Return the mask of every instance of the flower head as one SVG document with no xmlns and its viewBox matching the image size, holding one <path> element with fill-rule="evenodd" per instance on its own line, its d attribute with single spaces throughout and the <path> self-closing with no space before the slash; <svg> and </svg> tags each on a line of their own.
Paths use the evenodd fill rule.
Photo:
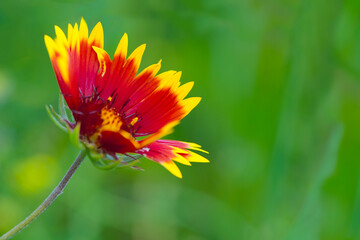
<svg viewBox="0 0 360 240">
<path fill-rule="evenodd" d="M 161 164 L 176 176 L 181 178 L 181 173 L 174 161 L 187 165 L 191 162 L 208 162 L 208 160 L 190 150 L 203 151 L 198 144 L 169 140 L 158 140 L 162 137 L 170 133 L 175 125 L 183 118 L 199 103 L 201 98 L 197 97 L 185 98 L 193 86 L 193 82 L 180 85 L 181 72 L 169 71 L 159 74 L 161 61 L 146 68 L 138 74 L 140 62 L 145 49 L 145 44 L 138 47 L 127 57 L 128 37 L 125 33 L 119 43 L 112 60 L 103 48 L 104 42 L 103 29 L 100 21 L 89 34 L 86 22 L 82 18 L 80 25 L 68 25 L 67 37 L 59 27 L 55 26 L 56 37 L 54 40 L 45 34 L 45 42 L 55 73 L 62 94 L 74 118 L 74 123 L 66 122 L 71 129 L 80 124 L 79 139 L 88 146 L 92 145 L 98 153 L 110 155 L 116 158 L 120 154 L 136 153 Z"/>
</svg>

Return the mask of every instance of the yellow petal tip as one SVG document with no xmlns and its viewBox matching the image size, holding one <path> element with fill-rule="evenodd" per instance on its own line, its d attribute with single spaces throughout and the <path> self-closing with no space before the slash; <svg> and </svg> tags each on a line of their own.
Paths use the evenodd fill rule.
<svg viewBox="0 0 360 240">
<path fill-rule="evenodd" d="M 168 161 L 170 162 L 162 162 L 161 164 L 171 173 L 175 176 L 181 179 L 182 178 L 182 174 L 178 167 L 173 161 Z"/>
<path fill-rule="evenodd" d="M 44 35 L 44 39 L 45 45 L 48 51 L 50 59 L 52 59 L 55 55 L 56 44 L 55 43 L 53 39 L 47 35 Z"/>
</svg>

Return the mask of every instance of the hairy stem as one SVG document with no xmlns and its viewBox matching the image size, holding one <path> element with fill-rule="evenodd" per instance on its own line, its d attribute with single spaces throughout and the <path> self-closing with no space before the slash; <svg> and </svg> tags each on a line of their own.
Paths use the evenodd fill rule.
<svg viewBox="0 0 360 240">
<path fill-rule="evenodd" d="M 9 231 L 0 237 L 0 240 L 4 240 L 9 239 L 19 232 L 33 221 L 51 205 L 57 197 L 61 194 L 71 178 L 77 169 L 84 159 L 86 155 L 86 151 L 84 150 L 79 153 L 79 154 L 61 181 L 57 186 L 51 193 L 37 209 L 33 212 L 25 219 Z"/>
</svg>

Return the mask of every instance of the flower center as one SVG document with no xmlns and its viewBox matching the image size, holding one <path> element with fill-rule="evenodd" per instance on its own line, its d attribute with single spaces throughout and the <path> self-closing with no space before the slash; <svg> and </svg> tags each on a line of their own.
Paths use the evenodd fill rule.
<svg viewBox="0 0 360 240">
<path fill-rule="evenodd" d="M 107 131 L 111 131 L 116 132 L 120 131 L 121 128 L 123 124 L 122 118 L 120 117 L 119 113 L 118 113 L 112 109 L 110 109 L 106 107 L 102 108 L 100 115 L 103 121 L 101 125 L 98 130 L 98 132 Z"/>
<path fill-rule="evenodd" d="M 136 140 L 134 132 L 134 125 L 142 119 L 135 114 L 126 117 L 124 114 L 111 107 L 111 98 L 109 98 L 107 102 L 101 100 L 95 97 L 95 98 L 82 102 L 77 110 L 73 110 L 73 113 L 76 123 L 80 123 L 80 135 L 82 140 L 92 145 L 102 152 L 106 152 L 110 154 L 117 153 L 123 153 L 135 151 L 139 147 L 139 143 Z"/>
</svg>

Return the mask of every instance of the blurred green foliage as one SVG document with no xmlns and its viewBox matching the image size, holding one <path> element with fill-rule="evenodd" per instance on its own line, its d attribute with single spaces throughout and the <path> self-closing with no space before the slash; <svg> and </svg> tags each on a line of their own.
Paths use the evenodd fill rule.
<svg viewBox="0 0 360 240">
<path fill-rule="evenodd" d="M 27 1 L 16 0 L 0 2 L 0 234 L 8 230 L 35 209 L 57 184 L 77 154 L 66 135 L 53 125 L 44 108 L 46 104 L 56 105 L 59 90 L 43 41 L 44 33 L 54 37 L 54 24 L 64 29 L 68 23 L 79 22 L 82 15 L 91 28 L 100 20 L 105 30 L 105 49 L 112 55 L 123 33 L 128 32 L 130 50 L 145 42 L 147 46 L 141 68 L 163 59 L 163 70 L 183 70 L 182 82 L 196 81 L 191 96 L 203 96 L 201 104 L 189 115 L 169 138 L 199 143 L 210 152 L 211 164 L 195 164 L 191 167 L 180 166 L 184 176 L 181 181 L 156 164 L 143 158 L 140 165 L 146 172 L 124 169 L 101 171 L 94 168 L 88 160 L 82 165 L 61 197 L 38 219 L 13 239 L 74 239 L 78 240 L 107 239 L 181 239 L 190 240 L 213 239 L 360 239 L 360 2 L 356 0 L 273 0 L 225 0 L 179 1 L 171 0 L 153 1 L 81 0 Z"/>
</svg>

